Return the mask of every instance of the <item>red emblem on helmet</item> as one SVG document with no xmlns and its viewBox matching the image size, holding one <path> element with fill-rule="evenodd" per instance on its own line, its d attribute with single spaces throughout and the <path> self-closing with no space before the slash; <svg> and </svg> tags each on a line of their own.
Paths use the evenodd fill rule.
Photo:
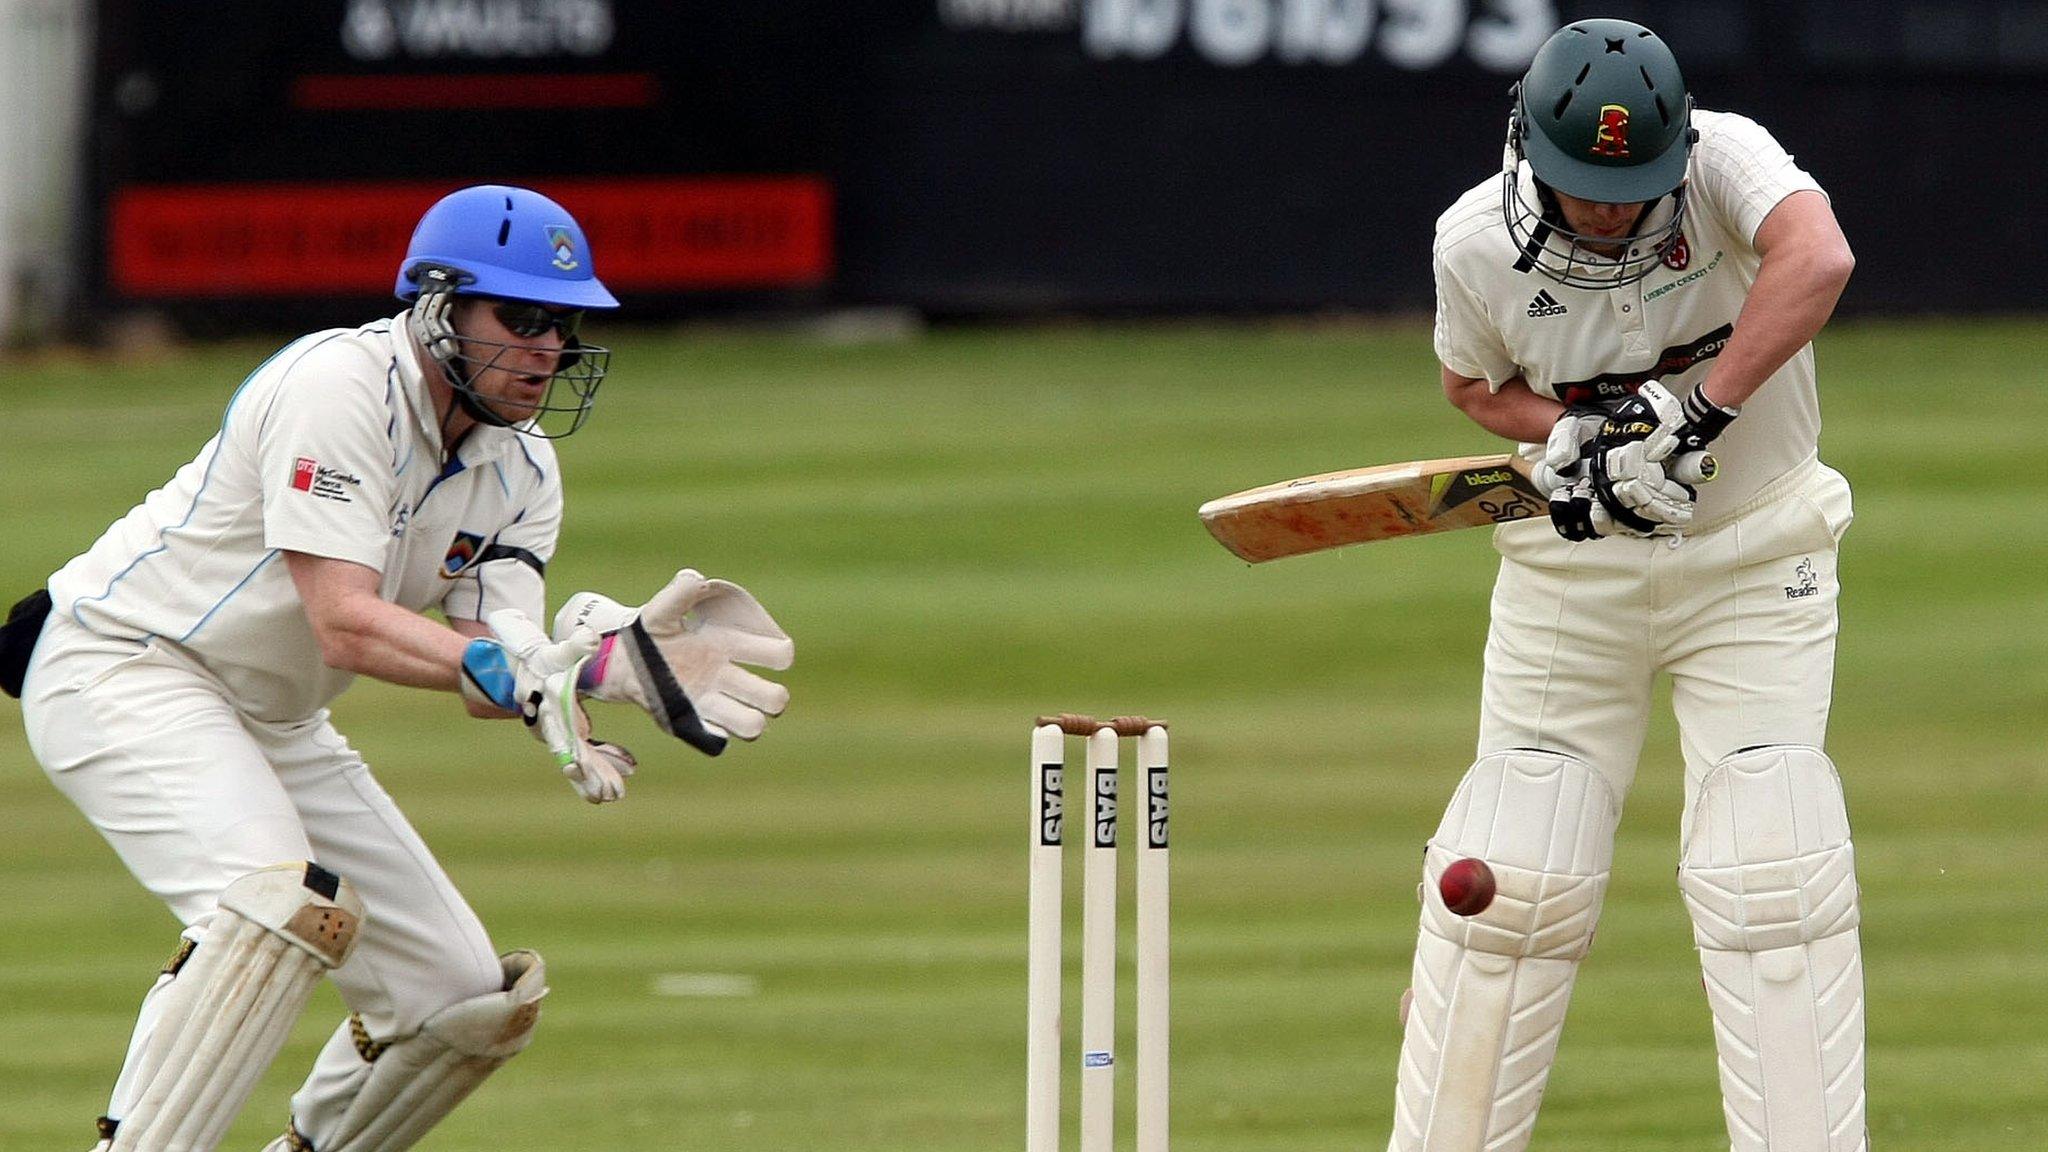
<svg viewBox="0 0 2048 1152">
<path fill-rule="evenodd" d="M 1670 269 L 1682 271 L 1688 266 L 1690 256 L 1689 245 L 1684 233 L 1680 231 L 1662 255 L 1661 260 Z"/>
<path fill-rule="evenodd" d="M 1601 106 L 1595 140 L 1590 150 L 1593 154 L 1612 158 L 1627 157 L 1629 153 L 1627 138 L 1630 114 L 1628 107 L 1616 104 L 1606 104 Z"/>
</svg>

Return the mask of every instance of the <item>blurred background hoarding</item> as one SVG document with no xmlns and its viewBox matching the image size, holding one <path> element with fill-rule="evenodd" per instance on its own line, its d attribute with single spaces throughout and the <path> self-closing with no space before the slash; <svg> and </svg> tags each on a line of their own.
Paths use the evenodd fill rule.
<svg viewBox="0 0 2048 1152">
<path fill-rule="evenodd" d="M 1598 13 L 1642 19 L 1673 44 L 1701 106 L 1755 115 L 1829 188 L 1861 263 L 1844 308 L 1912 312 L 2031 309 L 2043 299 L 2036 270 L 2048 262 L 2048 199 L 2037 141 L 2048 136 L 2048 6 L 2030 2 L 1583 3 L 1518 0 L 779 0 L 765 4 L 607 0 L 221 0 L 201 7 L 128 0 L 1 0 L 13 106 L 43 110 L 0 127 L 8 168 L 9 288 L 16 320 L 149 308 L 249 323 L 387 297 L 392 266 L 419 211 L 452 186 L 497 179 L 543 187 L 586 221 L 606 274 L 643 316 L 738 308 L 898 304 L 936 315 L 1427 310 L 1430 222 L 1463 190 L 1497 169 L 1510 83 L 1560 21 Z"/>
</svg>

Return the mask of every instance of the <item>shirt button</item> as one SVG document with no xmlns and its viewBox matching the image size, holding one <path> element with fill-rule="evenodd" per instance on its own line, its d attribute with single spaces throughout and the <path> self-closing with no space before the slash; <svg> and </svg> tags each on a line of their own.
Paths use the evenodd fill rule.
<svg viewBox="0 0 2048 1152">
<path fill-rule="evenodd" d="M 1625 313 L 1631 312 L 1631 306 L 1627 304 L 1623 304 L 1620 309 Z"/>
</svg>

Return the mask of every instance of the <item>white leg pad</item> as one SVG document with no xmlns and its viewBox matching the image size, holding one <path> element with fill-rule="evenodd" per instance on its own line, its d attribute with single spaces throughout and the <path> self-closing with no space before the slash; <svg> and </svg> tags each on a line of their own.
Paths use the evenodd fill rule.
<svg viewBox="0 0 2048 1152">
<path fill-rule="evenodd" d="M 305 1114 L 294 1118 L 292 1130 L 269 1146 L 266 1152 L 398 1152 L 411 1147 L 489 1076 L 529 1044 L 546 990 L 545 967 L 538 953 L 521 950 L 501 956 L 506 981 L 502 991 L 456 1003 L 431 1016 L 414 1035 L 388 1042 L 372 1041 L 353 1019 L 342 1026 L 369 1070 L 354 1095 L 339 1102 L 338 1115 Z"/>
<path fill-rule="evenodd" d="M 1857 883 L 1845 802 L 1836 768 L 1820 749 L 1803 745 L 1768 745 L 1739 752 L 1711 768 L 1700 786 L 1683 849 L 1678 881 L 1693 921 L 1715 1027 L 1727 1127 L 1734 1152 L 1863 1152 L 1867 1147 L 1864 1086 L 1864 1020 Z"/>
<path fill-rule="evenodd" d="M 1425 852 L 1422 917 L 1398 1077 L 1392 1152 L 1519 1152 L 1529 1141 L 1579 962 L 1589 949 L 1607 882 L 1619 805 L 1603 778 L 1578 759 L 1541 750 L 1519 749 L 1483 757 L 1469 770 Z M 1437 881 L 1447 865 L 1465 856 L 1483 859 L 1495 874 L 1496 896 L 1490 906 L 1470 918 L 1452 913 L 1443 904 Z"/>
<path fill-rule="evenodd" d="M 212 1152 L 287 1038 L 322 975 L 347 960 L 364 917 L 363 903 L 345 881 L 312 864 L 296 863 L 262 870 L 233 882 L 225 890 L 201 940 L 165 991 L 164 1011 L 143 1049 L 135 1071 L 140 1095 L 114 1131 L 111 1152 Z"/>
</svg>

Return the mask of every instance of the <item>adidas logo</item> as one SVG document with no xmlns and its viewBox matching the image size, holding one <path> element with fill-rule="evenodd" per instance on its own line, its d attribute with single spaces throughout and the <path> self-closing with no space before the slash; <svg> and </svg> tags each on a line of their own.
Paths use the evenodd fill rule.
<svg viewBox="0 0 2048 1152">
<path fill-rule="evenodd" d="M 1566 314 L 1567 310 L 1566 306 L 1559 302 L 1546 290 L 1540 290 L 1529 303 L 1526 314 L 1530 317 L 1543 317 Z"/>
</svg>

